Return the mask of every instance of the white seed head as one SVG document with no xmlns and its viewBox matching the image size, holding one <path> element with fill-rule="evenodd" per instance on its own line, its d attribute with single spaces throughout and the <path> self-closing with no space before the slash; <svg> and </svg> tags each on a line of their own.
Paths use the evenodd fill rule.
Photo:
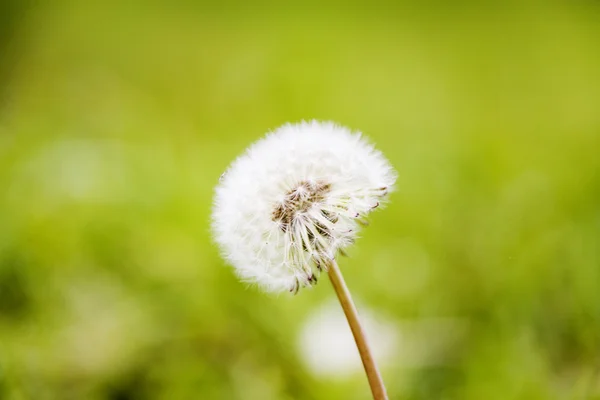
<svg viewBox="0 0 600 400">
<path fill-rule="evenodd" d="M 342 253 L 356 238 L 360 226 L 367 223 L 366 216 L 385 199 L 396 179 L 395 172 L 386 158 L 360 135 L 330 122 L 311 121 L 284 125 L 249 147 L 244 154 L 237 158 L 221 177 L 216 189 L 213 213 L 213 231 L 225 257 L 235 268 L 241 279 L 258 284 L 266 290 L 276 292 L 287 290 L 297 292 L 300 287 L 315 284 L 320 271 L 326 268 L 338 252 Z"/>
</svg>

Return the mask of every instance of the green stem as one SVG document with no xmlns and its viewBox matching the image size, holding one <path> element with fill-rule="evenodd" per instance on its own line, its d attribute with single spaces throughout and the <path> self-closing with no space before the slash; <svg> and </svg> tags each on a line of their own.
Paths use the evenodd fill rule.
<svg viewBox="0 0 600 400">
<path fill-rule="evenodd" d="M 367 376 L 374 400 L 388 400 L 386 390 L 380 373 L 376 364 L 370 347 L 367 341 L 365 331 L 360 322 L 357 310 L 354 304 L 349 290 L 344 280 L 340 270 L 334 259 L 328 266 L 328 273 L 333 286 L 349 324 L 356 343 Z"/>
</svg>

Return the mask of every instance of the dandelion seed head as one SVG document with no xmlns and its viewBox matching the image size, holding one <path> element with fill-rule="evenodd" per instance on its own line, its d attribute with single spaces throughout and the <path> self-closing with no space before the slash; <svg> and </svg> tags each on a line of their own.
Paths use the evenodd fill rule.
<svg viewBox="0 0 600 400">
<path fill-rule="evenodd" d="M 396 178 L 395 172 L 386 158 L 359 134 L 330 122 L 311 121 L 282 126 L 249 147 L 246 152 L 236 159 L 221 177 L 216 189 L 212 219 L 215 238 L 228 262 L 234 266 L 241 279 L 260 285 L 264 290 L 276 292 L 287 290 L 295 293 L 302 287 L 314 285 L 321 270 L 326 268 L 332 259 L 355 241 L 359 228 L 367 223 L 366 217 L 383 202 L 392 188 Z"/>
</svg>

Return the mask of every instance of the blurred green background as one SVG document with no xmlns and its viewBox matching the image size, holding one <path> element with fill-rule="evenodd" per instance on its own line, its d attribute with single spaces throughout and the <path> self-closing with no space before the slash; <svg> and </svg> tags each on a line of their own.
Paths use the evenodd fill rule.
<svg viewBox="0 0 600 400">
<path fill-rule="evenodd" d="M 297 296 L 269 296 L 238 282 L 210 240 L 209 224 L 213 187 L 228 164 L 253 141 L 285 122 L 312 118 L 333 120 L 366 133 L 399 171 L 398 187 L 387 209 L 377 212 L 348 258 L 339 260 L 358 304 L 384 316 L 398 338 L 406 337 L 402 326 L 418 327 L 429 320 L 423 355 L 429 362 L 407 362 L 415 343 L 399 339 L 382 370 L 392 399 L 600 399 L 600 3 L 595 1 L 483 2 L 356 2 L 280 4 L 229 1 L 210 5 L 187 1 L 43 1 L 3 0 L 0 4 L 0 399 L 366 399 L 370 392 L 360 369 L 343 376 L 315 372 L 304 360 L 308 350 L 297 343 L 308 318 L 335 297 L 327 280 Z M 448 325 L 430 321 L 450 321 L 461 333 L 436 350 L 428 342 L 444 341 Z"/>
</svg>

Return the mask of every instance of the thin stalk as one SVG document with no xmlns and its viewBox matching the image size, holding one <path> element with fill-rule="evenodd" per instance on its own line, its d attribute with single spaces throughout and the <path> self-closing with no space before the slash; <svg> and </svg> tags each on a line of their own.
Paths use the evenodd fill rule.
<svg viewBox="0 0 600 400">
<path fill-rule="evenodd" d="M 332 260 L 328 267 L 328 273 L 334 289 L 343 309 L 358 348 L 361 359 L 367 376 L 374 400 L 388 400 L 386 390 L 380 373 L 376 364 L 370 347 L 367 340 L 365 331 L 360 322 L 357 310 L 351 297 L 350 292 L 344 280 L 340 270 L 335 260 Z"/>
</svg>

